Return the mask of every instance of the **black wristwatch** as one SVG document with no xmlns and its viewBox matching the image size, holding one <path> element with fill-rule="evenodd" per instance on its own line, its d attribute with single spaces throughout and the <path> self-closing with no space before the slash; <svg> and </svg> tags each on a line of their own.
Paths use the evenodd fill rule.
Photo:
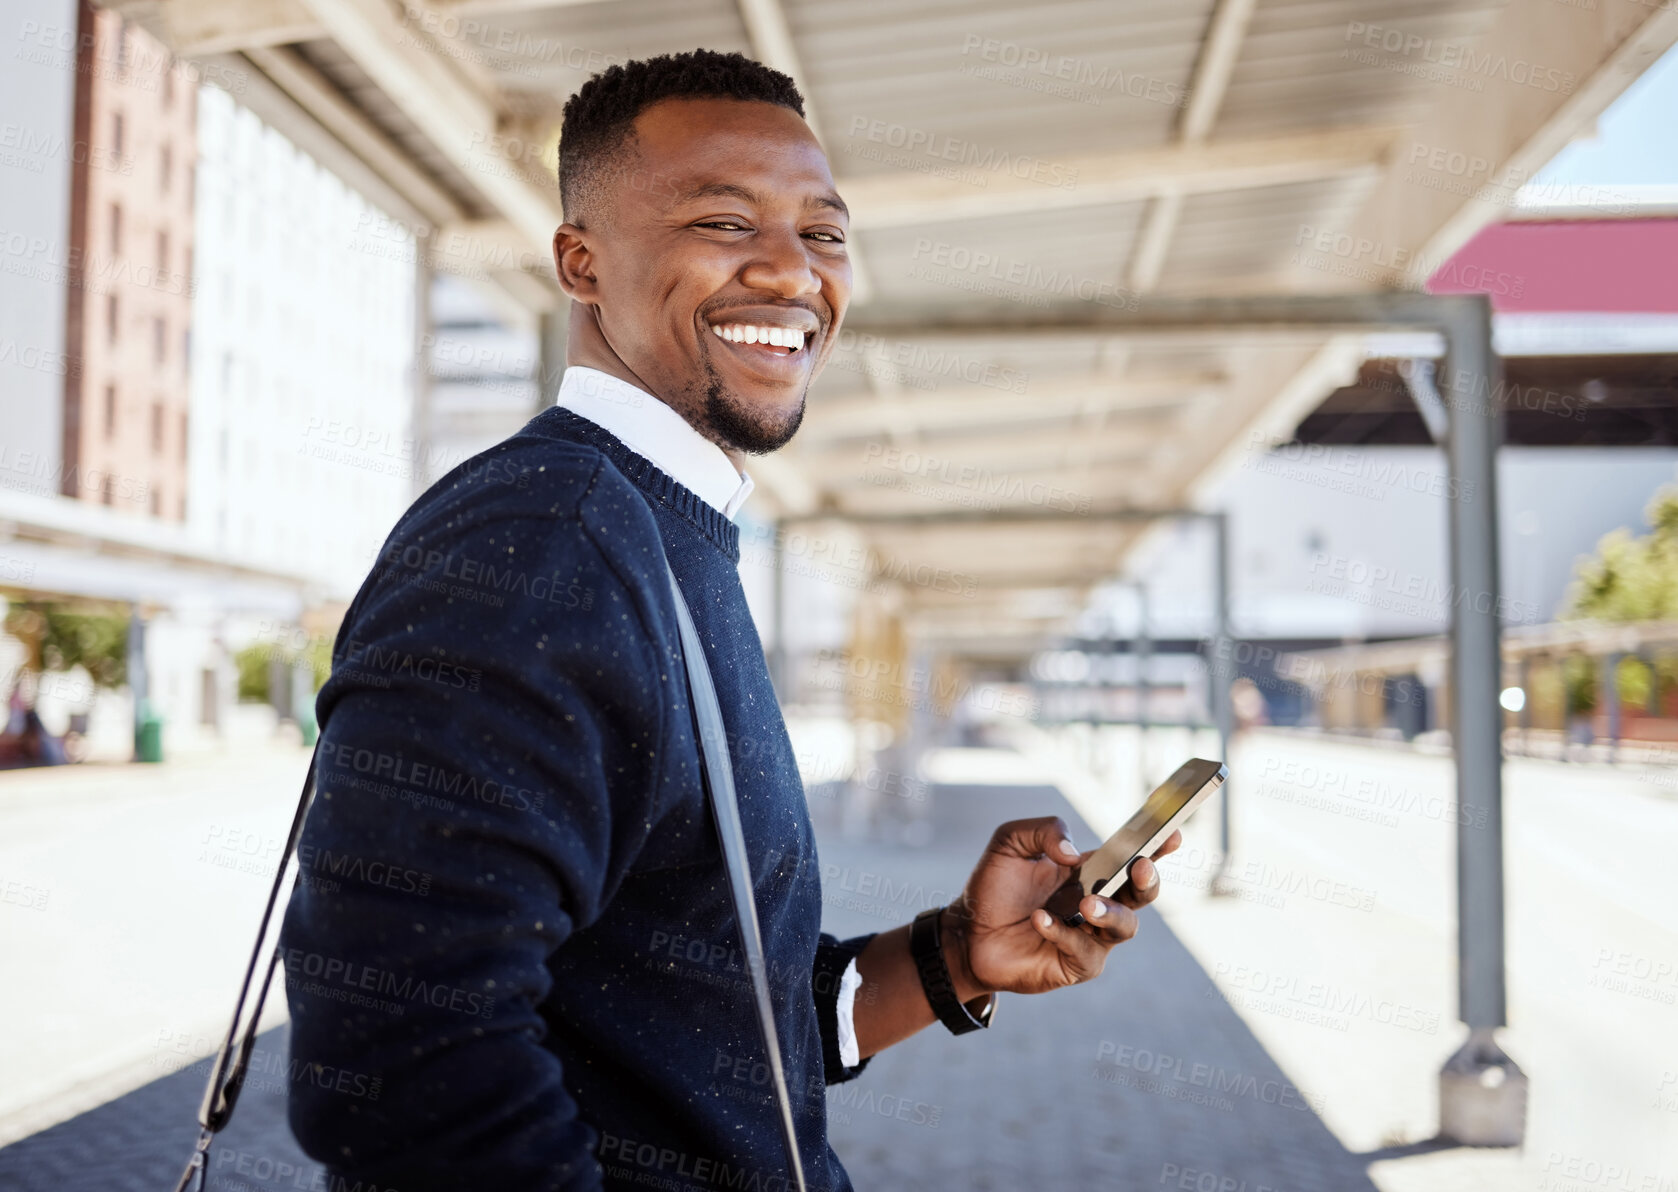
<svg viewBox="0 0 1678 1192">
<path fill-rule="evenodd" d="M 911 929 L 910 948 L 924 990 L 931 1006 L 938 1018 L 952 1034 L 959 1035 L 991 1026 L 996 1002 L 995 994 L 988 994 L 964 1004 L 958 1000 L 953 981 L 942 950 L 941 915 L 945 907 L 933 907 L 915 916 Z M 982 1001 L 986 1003 L 976 1015 L 972 1008 Z"/>
</svg>

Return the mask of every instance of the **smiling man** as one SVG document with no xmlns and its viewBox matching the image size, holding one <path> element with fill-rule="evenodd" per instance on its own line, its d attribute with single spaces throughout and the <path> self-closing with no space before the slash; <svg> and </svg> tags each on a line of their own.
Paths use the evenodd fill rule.
<svg viewBox="0 0 1678 1192">
<path fill-rule="evenodd" d="M 1039 993 L 1093 978 L 1159 889 L 1154 867 L 1139 860 L 1120 900 L 1083 899 L 1084 926 L 1072 929 L 1040 909 L 1081 858 L 1055 817 L 1001 824 L 957 901 L 896 929 L 842 941 L 821 932 L 818 860 L 798 771 L 741 587 L 735 511 L 752 488 L 740 461 L 785 445 L 801 421 L 810 384 L 830 354 L 849 299 L 848 216 L 790 79 L 740 56 L 699 51 L 612 67 L 566 104 L 559 163 L 565 222 L 553 239 L 559 282 L 572 300 L 568 363 L 555 403 L 516 435 L 444 476 L 403 516 L 346 616 L 319 706 L 318 794 L 299 851 L 304 870 L 281 936 L 292 1024 L 291 1125 L 307 1151 L 343 1179 L 382 1189 L 589 1189 L 636 1186 L 789 1188 L 721 853 L 704 794 L 665 559 L 693 612 L 723 709 L 804 1171 L 813 1190 L 851 1187 L 827 1141 L 824 1088 L 860 1074 L 872 1055 L 939 1020 L 957 1034 L 989 1026 L 997 992 Z"/>
</svg>

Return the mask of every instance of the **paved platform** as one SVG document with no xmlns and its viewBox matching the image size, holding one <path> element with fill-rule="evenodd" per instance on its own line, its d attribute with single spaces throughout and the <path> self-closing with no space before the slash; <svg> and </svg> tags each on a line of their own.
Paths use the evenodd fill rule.
<svg viewBox="0 0 1678 1192">
<path fill-rule="evenodd" d="M 833 1142 L 860 1190 L 935 1187 L 974 1189 L 1213 1189 L 1288 1192 L 1373 1190 L 1362 1158 L 1350 1155 L 1318 1119 L 1313 1090 L 1298 1088 L 1224 1001 L 1202 997 L 1209 978 L 1156 913 L 1147 912 L 1139 937 L 1115 952 L 1101 980 L 1039 997 L 1004 997 L 992 1032 L 958 1039 L 932 1029 L 879 1056 L 862 1078 L 829 1091 Z M 1053 787 L 944 785 L 917 801 L 894 794 L 882 800 L 880 826 L 854 841 L 841 832 L 840 801 L 829 787 L 811 791 L 824 865 L 825 926 L 844 935 L 879 930 L 908 921 L 920 908 L 952 898 L 995 825 L 1011 818 L 1054 813 L 1065 816 L 1077 840 L 1094 843 L 1095 833 Z M 12 1192 L 103 1192 L 171 1188 L 196 1134 L 191 1122 L 206 1066 L 199 1062 L 0 1150 L 0 1187 Z M 265 1034 L 239 1113 L 214 1150 L 209 1187 L 236 1192 L 324 1187 L 285 1129 L 282 1090 L 283 1029 Z"/>
<path fill-rule="evenodd" d="M 1101 978 L 1085 985 L 1033 997 L 1003 996 L 989 1033 L 955 1038 L 935 1027 L 878 1056 L 861 1078 L 828 1091 L 833 1142 L 859 1189 L 1200 1189 L 1253 1192 L 1374 1192 L 1362 1159 L 1349 1154 L 1316 1116 L 1314 1091 L 1300 1088 L 1262 1047 L 1227 1002 L 1203 997 L 1210 980 L 1156 912 L 1149 910 L 1136 938 L 1114 951 Z M 895 926 L 925 907 L 953 897 L 997 823 L 1045 814 L 1062 815 L 1083 848 L 1099 840 L 1054 787 L 948 786 L 933 787 L 924 826 L 906 835 L 931 838 L 923 845 L 844 841 L 833 829 L 819 798 L 812 800 L 821 837 L 826 927 L 846 935 Z"/>
</svg>

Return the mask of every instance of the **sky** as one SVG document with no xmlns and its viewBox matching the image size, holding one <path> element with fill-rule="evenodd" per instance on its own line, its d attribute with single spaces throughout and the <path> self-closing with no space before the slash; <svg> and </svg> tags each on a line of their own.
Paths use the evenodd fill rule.
<svg viewBox="0 0 1678 1192">
<path fill-rule="evenodd" d="M 1596 136 L 1576 141 L 1556 156 L 1533 180 L 1538 185 L 1592 184 L 1630 186 L 1653 185 L 1678 186 L 1678 47 L 1671 49 L 1600 116 Z"/>
</svg>

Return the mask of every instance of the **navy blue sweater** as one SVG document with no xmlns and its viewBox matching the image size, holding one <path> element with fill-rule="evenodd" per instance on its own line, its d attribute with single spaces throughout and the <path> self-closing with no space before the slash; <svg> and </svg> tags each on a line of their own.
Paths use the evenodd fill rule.
<svg viewBox="0 0 1678 1192">
<path fill-rule="evenodd" d="M 318 793 L 299 847 L 302 879 L 288 907 L 281 940 L 292 1023 L 291 1125 L 304 1149 L 337 1176 L 403 1192 L 668 1186 L 785 1191 L 785 1163 L 720 851 L 703 791 L 665 555 L 691 606 L 723 706 L 803 1163 L 811 1188 L 851 1188 L 826 1139 L 825 1084 L 856 1075 L 838 1059 L 835 1004 L 841 972 L 871 936 L 840 941 L 819 932 L 821 900 L 816 848 L 795 760 L 740 584 L 738 529 L 718 511 L 592 422 L 557 406 L 435 483 L 398 522 L 339 630 L 331 677 L 319 695 Z"/>
</svg>

